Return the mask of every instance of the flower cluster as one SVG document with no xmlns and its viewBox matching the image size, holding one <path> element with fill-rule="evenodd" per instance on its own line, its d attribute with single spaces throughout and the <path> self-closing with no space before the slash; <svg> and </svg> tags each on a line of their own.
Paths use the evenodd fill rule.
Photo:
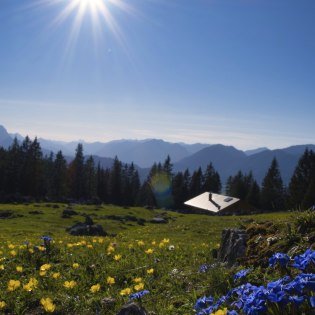
<svg viewBox="0 0 315 315">
<path fill-rule="evenodd" d="M 283 309 L 285 307 L 292 307 L 297 310 L 301 307 L 308 309 L 315 307 L 315 297 L 313 296 L 315 291 L 315 273 L 300 273 L 294 277 L 286 276 L 277 280 L 269 282 L 266 286 L 256 286 L 249 283 L 244 284 L 232 289 L 225 295 L 216 300 L 212 296 L 199 298 L 195 305 L 195 309 L 198 315 L 204 315 L 211 314 L 217 311 L 226 304 L 231 310 L 227 310 L 226 314 L 231 315 L 240 313 L 250 315 L 263 314 L 273 305 L 277 305 L 282 307 L 277 309 Z M 314 258 L 315 251 L 308 249 L 304 254 L 295 257 L 292 266 L 303 271 L 311 266 L 315 267 Z M 283 267 L 289 266 L 290 258 L 286 254 L 276 253 L 269 261 L 271 266 L 275 266 L 278 262 Z M 250 269 L 244 269 L 235 274 L 234 279 L 236 280 L 246 276 L 250 271 Z"/>
</svg>

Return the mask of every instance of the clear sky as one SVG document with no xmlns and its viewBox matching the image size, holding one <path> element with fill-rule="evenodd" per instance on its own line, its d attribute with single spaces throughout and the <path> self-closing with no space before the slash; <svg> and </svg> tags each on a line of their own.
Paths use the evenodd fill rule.
<svg viewBox="0 0 315 315">
<path fill-rule="evenodd" d="M 315 142 L 315 0 L 70 0 L 0 0 L 0 123 L 10 131 L 51 139 L 64 140 L 108 141 L 115 139 L 134 139 L 159 138 L 173 142 L 224 143 L 244 149 L 266 146 L 271 148 Z"/>
</svg>

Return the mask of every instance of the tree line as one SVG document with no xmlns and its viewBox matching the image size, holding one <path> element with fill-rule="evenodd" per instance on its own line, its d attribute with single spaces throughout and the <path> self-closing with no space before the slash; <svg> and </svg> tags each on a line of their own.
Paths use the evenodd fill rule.
<svg viewBox="0 0 315 315">
<path fill-rule="evenodd" d="M 0 148 L 0 201 L 42 200 L 55 201 L 73 201 L 97 203 L 102 202 L 125 206 L 141 206 L 162 207 L 176 209 L 182 209 L 185 201 L 207 191 L 222 193 L 222 184 L 219 174 L 210 162 L 204 171 L 200 168 L 191 173 L 187 169 L 182 172 L 173 173 L 173 166 L 169 155 L 163 163 L 154 163 L 146 179 L 141 183 L 138 171 L 134 164 L 124 164 L 116 157 L 111 168 L 103 168 L 99 162 L 96 166 L 92 156 L 85 157 L 82 144 L 77 145 L 74 158 L 68 163 L 61 150 L 56 154 L 44 155 L 37 139 L 32 140 L 27 136 L 21 143 L 15 138 L 12 144 L 8 149 Z M 285 187 L 281 177 L 277 160 L 273 159 L 260 187 L 254 178 L 252 173 L 244 174 L 240 171 L 235 175 L 228 178 L 223 193 L 243 200 L 257 209 L 272 210 L 276 211 L 291 208 L 309 208 L 315 204 L 315 155 L 313 151 L 306 149 L 297 164 L 289 185 Z"/>
</svg>

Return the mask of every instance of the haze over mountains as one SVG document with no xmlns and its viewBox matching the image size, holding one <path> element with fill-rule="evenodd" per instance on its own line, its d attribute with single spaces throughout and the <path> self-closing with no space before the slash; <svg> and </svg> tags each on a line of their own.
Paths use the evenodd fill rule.
<svg viewBox="0 0 315 315">
<path fill-rule="evenodd" d="M 234 175 L 240 170 L 246 173 L 252 171 L 255 178 L 260 184 L 270 165 L 273 158 L 277 158 L 284 183 L 288 184 L 293 172 L 300 157 L 307 147 L 315 152 L 315 145 L 311 144 L 299 145 L 281 149 L 271 150 L 265 147 L 246 151 L 239 150 L 232 146 L 227 146 L 220 144 L 198 144 L 172 143 L 157 139 L 135 140 L 122 140 L 112 141 L 105 143 L 99 142 L 89 143 L 82 141 L 66 142 L 49 140 L 38 138 L 44 154 L 55 153 L 60 150 L 70 160 L 74 155 L 78 142 L 83 143 L 84 153 L 87 155 L 93 155 L 96 163 L 100 162 L 103 167 L 110 167 L 116 155 L 123 163 L 129 163 L 133 162 L 138 167 L 141 178 L 144 179 L 154 162 L 163 162 L 169 154 L 174 165 L 174 171 L 182 171 L 187 168 L 192 172 L 200 167 L 203 169 L 211 162 L 219 173 L 223 184 L 225 184 L 228 176 Z M 8 149 L 15 135 L 20 141 L 24 138 L 18 134 L 9 134 L 5 128 L 0 125 L 0 146 Z"/>
</svg>

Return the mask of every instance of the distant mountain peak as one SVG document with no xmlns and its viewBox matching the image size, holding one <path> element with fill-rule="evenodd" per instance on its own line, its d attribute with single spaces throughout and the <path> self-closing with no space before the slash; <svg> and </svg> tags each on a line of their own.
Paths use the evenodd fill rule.
<svg viewBox="0 0 315 315">
<path fill-rule="evenodd" d="M 266 147 L 259 147 L 259 148 L 247 150 L 244 151 L 244 153 L 248 156 L 259 153 L 265 151 L 270 150 Z"/>
</svg>

